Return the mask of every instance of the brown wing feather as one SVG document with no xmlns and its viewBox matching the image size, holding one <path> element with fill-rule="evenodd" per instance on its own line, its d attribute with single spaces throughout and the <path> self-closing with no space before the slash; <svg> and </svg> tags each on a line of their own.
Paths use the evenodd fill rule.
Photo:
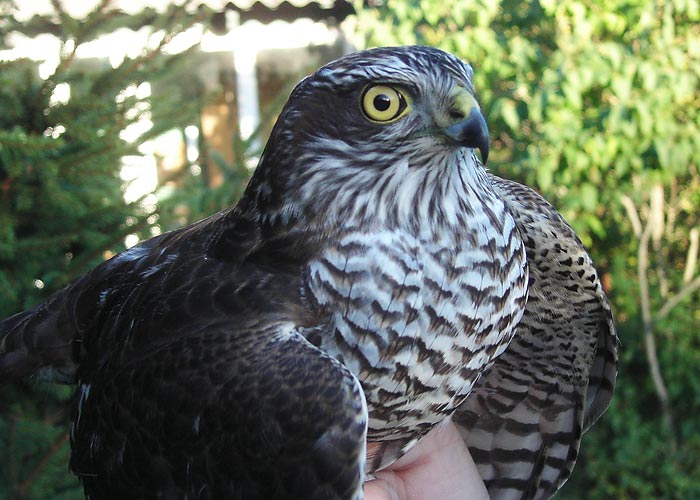
<svg viewBox="0 0 700 500">
<path fill-rule="evenodd" d="M 545 499 L 551 497 L 571 474 L 578 452 L 582 433 L 605 411 L 611 399 L 616 377 L 618 343 L 609 304 L 590 258 L 576 234 L 551 205 L 531 189 L 514 182 L 491 176 L 494 188 L 500 193 L 514 217 L 526 246 L 530 274 L 529 297 L 524 316 L 508 349 L 482 377 L 474 390 L 453 417 L 465 439 L 494 500 L 521 499 Z"/>
<path fill-rule="evenodd" d="M 276 249 L 281 244 L 272 236 L 261 249 L 248 221 L 221 214 L 189 227 L 148 240 L 105 262 L 37 308 L 0 322 L 0 385 L 38 372 L 56 381 L 78 384 L 73 412 L 71 468 L 82 480 L 86 494 L 93 499 L 151 498 L 347 500 L 360 498 L 364 464 L 367 410 L 360 383 L 349 370 L 301 336 L 305 327 L 323 329 L 323 318 L 307 317 L 302 308 L 300 258 L 295 254 L 283 261 Z"/>
</svg>

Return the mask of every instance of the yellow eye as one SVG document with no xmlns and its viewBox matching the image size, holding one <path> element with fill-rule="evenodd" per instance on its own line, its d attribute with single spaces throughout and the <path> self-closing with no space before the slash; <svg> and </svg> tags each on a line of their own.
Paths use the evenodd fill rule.
<svg viewBox="0 0 700 500">
<path fill-rule="evenodd" d="M 381 123 L 386 123 L 394 121 L 403 116 L 408 111 L 408 103 L 403 93 L 398 89 L 384 85 L 375 85 L 366 87 L 362 94 L 361 103 L 362 110 L 365 116 L 371 121 Z"/>
</svg>

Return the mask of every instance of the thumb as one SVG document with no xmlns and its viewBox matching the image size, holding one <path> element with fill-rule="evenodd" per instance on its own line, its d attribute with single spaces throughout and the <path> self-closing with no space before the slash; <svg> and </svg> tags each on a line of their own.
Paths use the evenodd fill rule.
<svg viewBox="0 0 700 500">
<path fill-rule="evenodd" d="M 375 473 L 376 479 L 365 484 L 365 500 L 462 500 L 466 498 L 473 500 L 488 500 L 488 493 L 466 446 L 454 424 L 449 419 L 433 429 L 404 456 L 386 469 Z"/>
<path fill-rule="evenodd" d="M 374 479 L 364 484 L 364 500 L 401 500 L 406 498 L 404 489 L 398 476 L 392 473 L 387 473 L 382 478 Z M 402 490 L 403 495 L 400 495 L 397 491 L 397 489 Z"/>
</svg>

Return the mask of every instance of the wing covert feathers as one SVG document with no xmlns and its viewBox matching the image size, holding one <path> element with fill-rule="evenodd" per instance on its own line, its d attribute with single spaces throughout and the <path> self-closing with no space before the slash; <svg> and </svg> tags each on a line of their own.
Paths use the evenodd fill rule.
<svg viewBox="0 0 700 500">
<path fill-rule="evenodd" d="M 128 498 L 163 498 L 269 500 L 344 500 L 361 498 L 367 414 L 359 382 L 345 367 L 303 339 L 290 323 L 251 322 L 232 335 L 230 325 L 224 322 L 200 326 L 191 324 L 188 333 L 138 356 L 138 361 L 125 365 L 116 359 L 104 359 L 102 369 L 80 380 L 80 400 L 74 416 L 72 470 L 81 477 L 88 496 L 105 500 Z"/>
<path fill-rule="evenodd" d="M 618 341 L 609 304 L 590 258 L 576 234 L 551 205 L 531 189 L 514 182 L 491 176 L 492 185 L 501 195 L 515 219 L 526 247 L 530 276 L 529 297 L 524 316 L 509 347 L 483 375 L 470 395 L 453 417 L 475 460 L 493 500 L 549 499 L 571 474 L 578 452 L 581 436 L 604 412 L 611 399 L 616 377 Z"/>
</svg>

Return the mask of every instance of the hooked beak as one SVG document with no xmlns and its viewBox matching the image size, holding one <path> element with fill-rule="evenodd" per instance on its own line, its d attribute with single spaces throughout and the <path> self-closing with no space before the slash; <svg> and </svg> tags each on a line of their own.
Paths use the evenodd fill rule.
<svg viewBox="0 0 700 500">
<path fill-rule="evenodd" d="M 458 121 L 442 129 L 442 133 L 447 137 L 462 146 L 472 148 L 478 149 L 481 155 L 482 163 L 486 164 L 489 152 L 489 131 L 485 120 L 474 97 L 465 89 L 460 88 L 456 92 L 454 98 L 451 116 L 459 116 Z"/>
</svg>

